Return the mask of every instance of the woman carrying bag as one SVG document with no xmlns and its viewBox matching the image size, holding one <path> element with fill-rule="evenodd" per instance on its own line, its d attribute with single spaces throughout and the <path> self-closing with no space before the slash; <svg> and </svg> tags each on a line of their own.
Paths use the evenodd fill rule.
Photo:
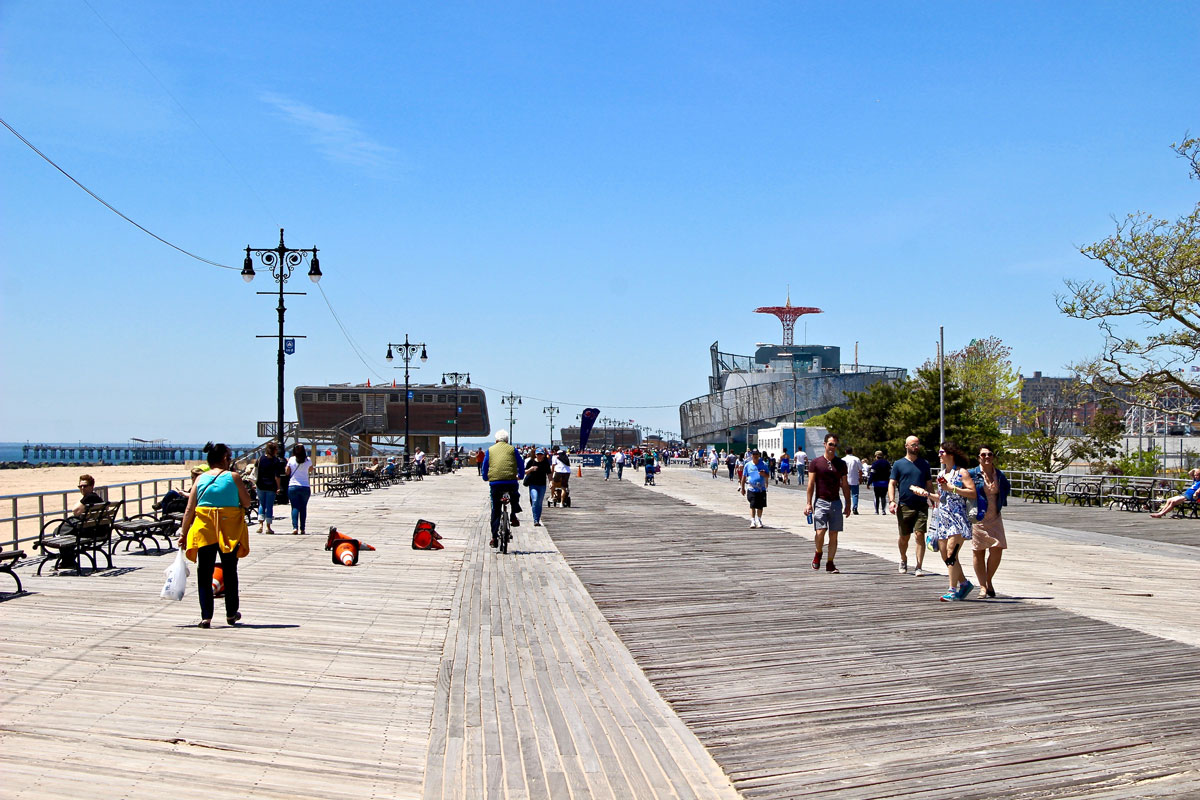
<svg viewBox="0 0 1200 800">
<path fill-rule="evenodd" d="M 200 628 L 210 628 L 214 609 L 212 577 L 218 555 L 222 565 L 227 623 L 232 626 L 240 619 L 237 562 L 249 553 L 249 534 L 244 513 L 253 503 L 238 473 L 231 470 L 232 453 L 226 444 L 208 444 L 204 447 L 210 469 L 202 474 L 193 484 L 184 515 L 182 530 L 178 543 L 181 548 L 186 547 L 186 558 L 197 563 L 197 588 L 201 610 Z"/>
</svg>

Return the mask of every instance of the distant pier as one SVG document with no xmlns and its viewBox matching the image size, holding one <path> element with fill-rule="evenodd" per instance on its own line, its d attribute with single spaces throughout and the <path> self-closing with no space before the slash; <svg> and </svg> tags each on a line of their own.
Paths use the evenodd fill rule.
<svg viewBox="0 0 1200 800">
<path fill-rule="evenodd" d="M 205 459 L 202 445 L 172 445 L 168 444 L 142 445 L 79 444 L 73 445 L 39 444 L 27 444 L 22 447 L 22 460 L 29 463 L 47 464 L 64 463 L 153 464 L 181 463 L 187 461 Z M 240 451 L 235 447 L 235 454 Z"/>
</svg>

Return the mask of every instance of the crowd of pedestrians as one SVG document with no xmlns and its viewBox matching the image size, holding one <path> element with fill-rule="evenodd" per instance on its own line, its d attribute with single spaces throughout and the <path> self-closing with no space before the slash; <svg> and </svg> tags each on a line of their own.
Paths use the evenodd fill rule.
<svg viewBox="0 0 1200 800">
<path fill-rule="evenodd" d="M 811 459 L 802 448 L 791 455 L 785 447 L 777 460 L 775 454 L 752 449 L 741 455 L 712 448 L 693 457 L 694 466 L 706 465 L 715 480 L 723 467 L 750 504 L 750 528 L 763 528 L 768 485 L 790 485 L 793 473 L 798 487 L 807 484 L 805 514 L 814 531 L 813 569 L 835 574 L 838 534 L 843 531 L 846 517 L 859 514 L 860 488 L 864 483 L 872 489 L 874 514 L 896 516 L 900 574 L 910 574 L 910 544 L 914 577 L 927 576 L 923 561 L 927 552 L 935 554 L 947 566 L 948 587 L 940 599 L 947 602 L 963 600 L 976 590 L 989 599 L 997 596 L 994 581 L 1007 542 L 1001 514 L 1011 491 L 1009 480 L 996 465 L 991 447 L 980 447 L 977 467 L 967 470 L 967 455 L 952 441 L 941 442 L 938 452 L 939 469 L 935 472 L 923 456 L 920 440 L 914 435 L 905 440 L 905 454 L 893 463 L 878 449 L 869 462 L 858 457 L 850 446 L 839 456 L 837 435 L 826 435 L 821 454 Z M 970 552 L 977 585 L 966 577 L 962 560 Z M 1200 493 L 1200 470 L 1195 471 L 1196 489 Z"/>
</svg>

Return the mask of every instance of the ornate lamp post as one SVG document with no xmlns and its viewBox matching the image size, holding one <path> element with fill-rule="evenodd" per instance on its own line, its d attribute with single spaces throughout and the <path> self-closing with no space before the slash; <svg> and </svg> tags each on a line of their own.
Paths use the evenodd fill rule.
<svg viewBox="0 0 1200 800">
<path fill-rule="evenodd" d="M 549 446 L 552 447 L 554 443 L 554 416 L 560 413 L 561 409 L 553 405 L 543 408 L 543 413 L 549 415 L 549 425 L 550 435 Z"/>
<path fill-rule="evenodd" d="M 410 386 L 410 362 L 416 356 L 419 348 L 421 362 L 427 362 L 426 343 L 411 343 L 407 333 L 403 344 L 388 343 L 388 348 L 385 358 L 389 363 L 394 360 L 393 347 L 398 350 L 405 365 L 405 441 L 404 464 L 405 468 L 409 467 L 411 450 L 410 445 L 410 416 L 409 412 L 411 395 Z"/>
<path fill-rule="evenodd" d="M 458 445 L 458 428 L 460 408 L 459 403 L 459 388 L 461 385 L 470 386 L 470 377 L 469 373 L 451 372 L 442 374 L 443 383 L 452 383 L 455 388 L 454 449 L 454 460 L 457 461 Z"/>
<path fill-rule="evenodd" d="M 285 294 L 301 295 L 305 292 L 284 292 L 284 285 L 297 267 L 309 259 L 310 265 L 308 276 L 316 284 L 322 277 L 316 247 L 305 249 L 286 248 L 284 241 L 284 229 L 280 228 L 279 246 L 269 249 L 255 249 L 247 246 L 243 269 L 241 273 L 243 279 L 248 283 L 252 282 L 255 276 L 252 256 L 256 256 L 262 265 L 269 269 L 278 286 L 277 410 L 277 436 L 281 446 L 286 447 L 284 431 L 284 388 L 285 354 L 284 346 Z M 259 292 L 256 294 L 274 294 L 274 292 Z M 267 336 L 258 338 L 273 338 Z"/>
<path fill-rule="evenodd" d="M 509 410 L 509 440 L 510 444 L 514 444 L 515 438 L 513 431 L 515 420 L 514 414 L 515 412 L 515 406 L 522 403 L 522 397 L 516 395 L 510 391 L 510 394 L 501 396 L 501 401 L 502 405 L 507 405 Z"/>
</svg>

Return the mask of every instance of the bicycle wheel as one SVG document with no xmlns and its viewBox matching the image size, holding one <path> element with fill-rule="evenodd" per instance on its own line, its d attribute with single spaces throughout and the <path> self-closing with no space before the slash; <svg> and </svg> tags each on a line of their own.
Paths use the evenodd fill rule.
<svg viewBox="0 0 1200 800">
<path fill-rule="evenodd" d="M 507 554 L 508 550 L 508 544 L 511 537 L 510 513 L 508 503 L 504 503 L 501 507 L 500 523 L 499 528 L 499 552 Z"/>
</svg>

